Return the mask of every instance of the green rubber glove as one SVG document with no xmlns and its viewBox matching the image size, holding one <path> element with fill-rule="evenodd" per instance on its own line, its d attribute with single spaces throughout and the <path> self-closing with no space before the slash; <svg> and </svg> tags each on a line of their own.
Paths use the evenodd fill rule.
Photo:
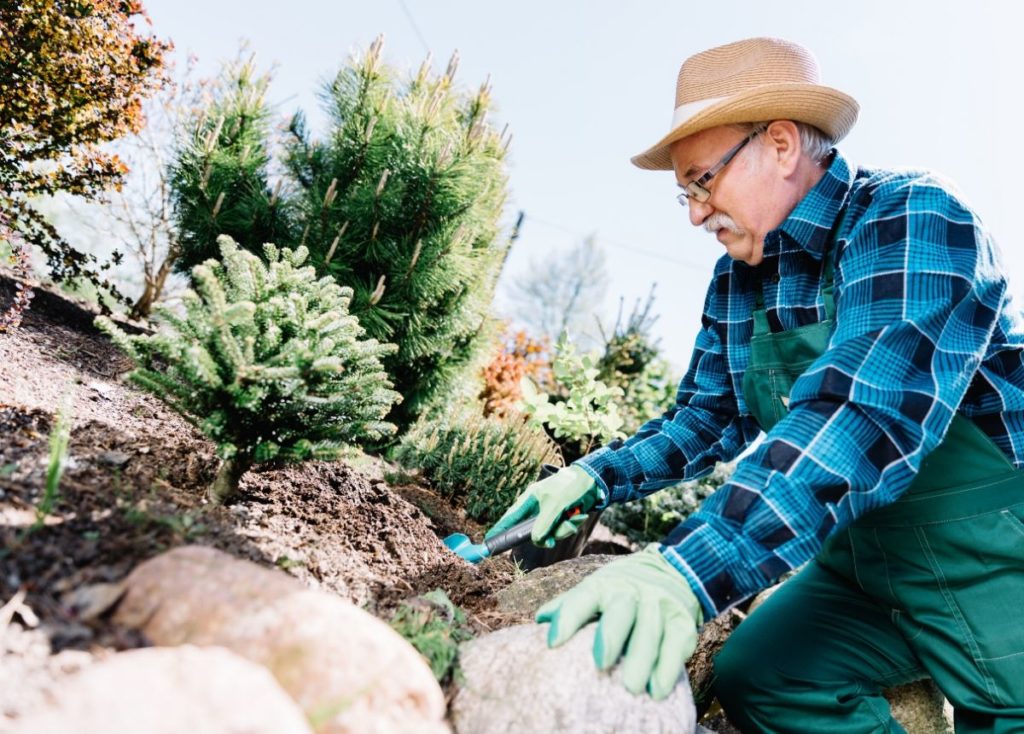
<svg viewBox="0 0 1024 734">
<path fill-rule="evenodd" d="M 539 609 L 536 615 L 537 623 L 549 623 L 548 647 L 560 646 L 596 616 L 600 617 L 593 647 L 594 660 L 599 669 L 606 670 L 616 663 L 625 648 L 622 666 L 624 686 L 635 695 L 647 690 L 655 700 L 663 699 L 671 693 L 684 669 L 686 662 L 696 648 L 698 627 L 702 622 L 702 610 L 687 581 L 659 552 L 655 543 L 641 551 L 609 563 Z"/>
<path fill-rule="evenodd" d="M 551 548 L 555 542 L 575 533 L 587 519 L 586 513 L 601 501 L 602 495 L 592 478 L 581 467 L 569 466 L 546 478 L 529 485 L 493 527 L 485 535 L 485 539 L 508 529 L 529 517 L 536 515 L 537 519 L 531 533 L 531 540 L 535 545 Z M 559 522 L 564 513 L 579 506 L 581 513 Z"/>
</svg>

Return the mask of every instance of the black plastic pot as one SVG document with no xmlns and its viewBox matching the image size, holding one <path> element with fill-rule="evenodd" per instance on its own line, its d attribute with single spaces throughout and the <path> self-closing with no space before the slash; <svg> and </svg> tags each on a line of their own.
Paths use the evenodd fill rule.
<svg viewBox="0 0 1024 734">
<path fill-rule="evenodd" d="M 516 561 L 523 570 L 528 571 L 571 558 L 575 558 L 580 556 L 601 514 L 602 510 L 591 510 L 588 514 L 588 518 L 573 535 L 558 541 L 550 548 L 537 547 L 528 539 L 510 551 L 511 558 Z M 560 467 L 549 464 L 541 464 L 538 480 L 546 478 L 559 471 Z"/>
</svg>

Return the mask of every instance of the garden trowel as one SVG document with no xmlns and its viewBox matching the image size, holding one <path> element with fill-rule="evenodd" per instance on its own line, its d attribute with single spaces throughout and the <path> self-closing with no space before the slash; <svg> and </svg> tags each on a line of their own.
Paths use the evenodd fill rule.
<svg viewBox="0 0 1024 734">
<path fill-rule="evenodd" d="M 466 561 L 476 564 L 484 559 L 507 551 L 524 542 L 529 540 L 531 531 L 536 520 L 535 516 L 522 521 L 505 531 L 490 538 L 485 538 L 482 543 L 474 544 L 466 534 L 457 533 L 447 536 L 443 541 L 445 545 Z M 576 507 L 564 516 L 569 517 L 579 514 L 582 508 Z"/>
</svg>

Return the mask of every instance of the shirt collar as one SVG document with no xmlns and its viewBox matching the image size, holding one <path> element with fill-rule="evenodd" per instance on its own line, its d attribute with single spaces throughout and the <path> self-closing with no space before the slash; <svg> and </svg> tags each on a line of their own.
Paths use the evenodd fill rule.
<svg viewBox="0 0 1024 734">
<path fill-rule="evenodd" d="M 783 235 L 817 259 L 821 258 L 829 239 L 830 234 L 844 205 L 853 182 L 854 173 L 846 159 L 838 150 L 834 150 L 834 157 L 825 174 L 813 188 L 809 191 L 777 229 L 769 233 L 765 240 L 766 255 L 770 242 L 776 247 L 781 247 Z"/>
</svg>

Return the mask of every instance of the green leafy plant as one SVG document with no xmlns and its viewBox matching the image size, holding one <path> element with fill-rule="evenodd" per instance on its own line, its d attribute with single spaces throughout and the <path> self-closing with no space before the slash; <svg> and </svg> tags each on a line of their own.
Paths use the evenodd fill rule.
<svg viewBox="0 0 1024 734">
<path fill-rule="evenodd" d="M 553 381 L 562 393 L 554 401 L 550 395 L 540 392 L 528 378 L 523 380 L 523 405 L 531 424 L 546 428 L 558 442 L 567 463 L 613 439 L 624 437 L 620 429 L 624 423 L 615 401 L 624 394 L 621 388 L 608 386 L 598 379 L 597 359 L 592 355 L 577 356 L 571 344 L 563 341 L 556 348 L 556 355 L 552 365 Z"/>
<path fill-rule="evenodd" d="M 196 290 L 185 291 L 183 316 L 161 307 L 162 330 L 152 335 L 129 335 L 104 316 L 96 322 L 137 365 L 128 377 L 167 402 L 217 443 L 222 464 L 209 492 L 216 502 L 224 502 L 236 492 L 241 475 L 256 462 L 338 458 L 350 443 L 378 439 L 395 429 L 382 419 L 398 396 L 391 388 L 379 360 L 395 348 L 364 337 L 357 319 L 347 312 L 351 292 L 326 277 L 318 279 L 313 268 L 303 265 L 308 254 L 304 247 L 293 251 L 264 245 L 266 264 L 253 254 L 238 248 L 228 236 L 219 239 L 223 261 L 210 260 L 192 269 Z"/>
<path fill-rule="evenodd" d="M 209 106 L 197 115 L 177 155 L 173 185 L 183 253 L 178 266 L 187 268 L 209 256 L 216 233 L 230 233 L 242 246 L 255 252 L 264 241 L 308 248 L 312 265 L 352 291 L 350 309 L 371 338 L 396 344 L 399 350 L 383 359 L 387 371 L 404 400 L 388 417 L 403 431 L 436 404 L 445 402 L 484 356 L 488 310 L 507 246 L 497 226 L 506 196 L 505 150 L 509 141 L 487 123 L 492 94 L 487 83 L 469 95 L 454 86 L 455 57 L 442 75 L 434 74 L 428 61 L 407 82 L 383 62 L 380 38 L 363 54 L 352 59 L 321 91 L 330 125 L 322 139 L 311 136 L 301 112 L 289 123 L 282 161 L 270 159 L 271 114 L 263 98 L 268 84 L 247 65 L 229 67 Z"/>
<path fill-rule="evenodd" d="M 466 411 L 446 419 L 421 421 L 408 432 L 395 452 L 395 459 L 406 468 L 419 467 L 424 477 L 444 496 L 463 500 L 468 516 L 481 522 L 489 523 L 497 520 L 524 488 L 536 480 L 541 463 L 561 464 L 557 448 L 542 431 L 526 424 L 520 416 L 503 419 L 495 417 L 484 418 L 477 413 Z"/>
<path fill-rule="evenodd" d="M 467 624 L 465 613 L 454 604 L 443 590 L 437 589 L 402 603 L 395 613 L 390 623 L 393 628 L 408 641 L 426 658 L 436 679 L 443 685 L 458 675 L 457 656 L 459 644 L 473 637 Z"/>
<path fill-rule="evenodd" d="M 601 522 L 614 532 L 625 535 L 633 543 L 644 544 L 661 540 L 700 506 L 701 502 L 728 480 L 734 468 L 734 464 L 718 464 L 712 473 L 698 480 L 678 484 L 658 491 L 641 499 L 608 507 L 601 516 Z"/>
</svg>

